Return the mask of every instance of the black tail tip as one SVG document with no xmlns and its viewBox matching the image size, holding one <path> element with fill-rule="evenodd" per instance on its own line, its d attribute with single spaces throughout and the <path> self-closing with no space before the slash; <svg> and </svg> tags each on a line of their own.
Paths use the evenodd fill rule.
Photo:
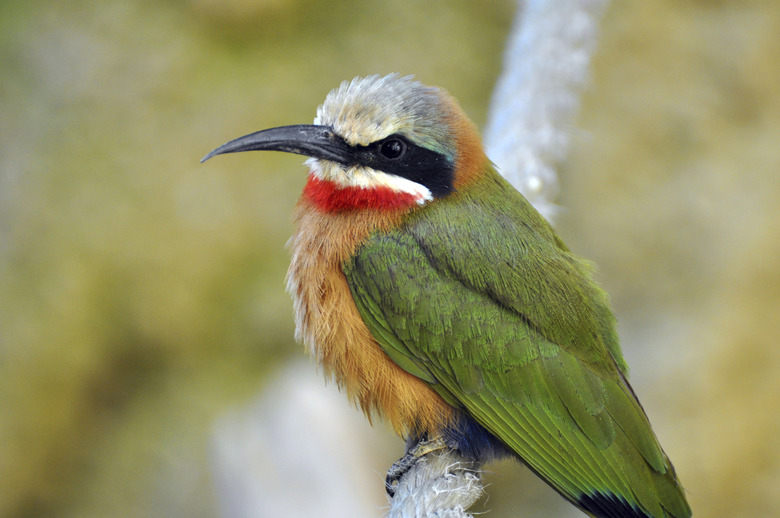
<svg viewBox="0 0 780 518">
<path fill-rule="evenodd" d="M 633 506 L 617 496 L 609 494 L 596 493 L 592 495 L 583 495 L 578 499 L 577 504 L 583 510 L 599 518 L 653 518 L 652 516 Z"/>
</svg>

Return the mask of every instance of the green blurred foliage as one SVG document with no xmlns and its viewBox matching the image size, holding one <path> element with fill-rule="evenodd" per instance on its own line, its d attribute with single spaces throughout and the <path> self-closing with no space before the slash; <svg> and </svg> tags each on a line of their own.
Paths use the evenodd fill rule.
<svg viewBox="0 0 780 518">
<path fill-rule="evenodd" d="M 274 125 L 309 122 L 328 90 L 357 75 L 398 71 L 447 88 L 482 126 L 515 6 L 513 2 L 317 2 L 310 0 L 69 1 L 61 3 L 5 0 L 0 5 L 0 516 L 214 516 L 215 506 L 208 466 L 208 437 L 215 417 L 256 393 L 278 365 L 304 354 L 294 340 L 290 305 L 284 286 L 291 210 L 306 177 L 299 157 L 240 155 L 199 165 L 200 156 L 228 139 Z M 563 170 L 560 229 L 573 249 L 597 261 L 622 323 L 623 340 L 638 390 L 700 516 L 772 516 L 780 504 L 778 348 L 773 345 L 780 316 L 779 252 L 780 80 L 780 4 L 773 2 L 686 1 L 640 2 L 615 2 L 607 15 L 571 158 Z M 556 495 L 538 497 L 527 473 L 503 463 L 494 467 L 486 507 L 506 517 L 524 503 L 541 497 L 561 511 Z"/>
</svg>

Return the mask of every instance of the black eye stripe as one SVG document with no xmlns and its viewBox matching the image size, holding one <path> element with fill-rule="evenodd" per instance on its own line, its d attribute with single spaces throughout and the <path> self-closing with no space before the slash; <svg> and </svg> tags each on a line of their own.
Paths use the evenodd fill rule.
<svg viewBox="0 0 780 518">
<path fill-rule="evenodd" d="M 443 196 L 453 191 L 454 164 L 442 154 L 415 144 L 401 134 L 394 134 L 365 146 L 354 146 L 355 164 L 368 167 L 411 180 L 424 186 L 430 190 L 434 197 Z"/>
</svg>

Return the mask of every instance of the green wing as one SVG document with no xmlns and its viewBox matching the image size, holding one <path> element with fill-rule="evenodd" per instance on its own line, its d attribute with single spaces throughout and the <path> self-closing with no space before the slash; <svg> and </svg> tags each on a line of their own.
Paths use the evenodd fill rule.
<svg viewBox="0 0 780 518">
<path fill-rule="evenodd" d="M 690 516 L 690 512 L 676 477 L 625 377 L 611 310 L 603 292 L 591 281 L 589 265 L 571 255 L 546 222 L 502 178 L 492 174 L 466 194 L 456 193 L 416 212 L 401 230 L 374 235 L 343 268 L 361 316 L 386 353 L 401 367 L 429 383 L 449 403 L 464 410 L 519 455 L 524 462 L 564 496 L 576 503 L 595 496 L 619 499 L 654 516 Z"/>
</svg>

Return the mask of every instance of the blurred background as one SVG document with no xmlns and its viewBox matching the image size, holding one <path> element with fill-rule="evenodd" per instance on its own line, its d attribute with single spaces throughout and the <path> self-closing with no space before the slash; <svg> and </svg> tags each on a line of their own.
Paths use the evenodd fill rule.
<svg viewBox="0 0 780 518">
<path fill-rule="evenodd" d="M 448 89 L 482 127 L 516 6 L 514 1 L 317 2 L 310 0 L 100 0 L 57 2 L 5 0 L 0 4 L 0 517 L 238 516 L 254 504 L 259 516 L 301 516 L 300 512 L 276 501 L 283 496 L 318 503 L 322 517 L 344 500 L 355 504 L 353 516 L 381 516 L 385 505 L 383 474 L 404 447 L 380 422 L 373 427 L 320 377 L 293 335 L 292 310 L 284 285 L 291 211 L 306 178 L 300 156 L 250 153 L 198 164 L 201 156 L 226 140 L 270 126 L 310 122 L 329 89 L 359 74 L 399 72 Z M 616 1 L 607 11 L 567 164 L 561 169 L 557 227 L 570 248 L 595 261 L 614 304 L 634 385 L 685 486 L 697 517 L 780 517 L 780 350 L 775 343 L 780 325 L 780 3 L 760 1 Z M 474 508 L 492 516 L 580 516 L 518 464 L 506 462 L 489 466 L 487 496 Z"/>
</svg>

